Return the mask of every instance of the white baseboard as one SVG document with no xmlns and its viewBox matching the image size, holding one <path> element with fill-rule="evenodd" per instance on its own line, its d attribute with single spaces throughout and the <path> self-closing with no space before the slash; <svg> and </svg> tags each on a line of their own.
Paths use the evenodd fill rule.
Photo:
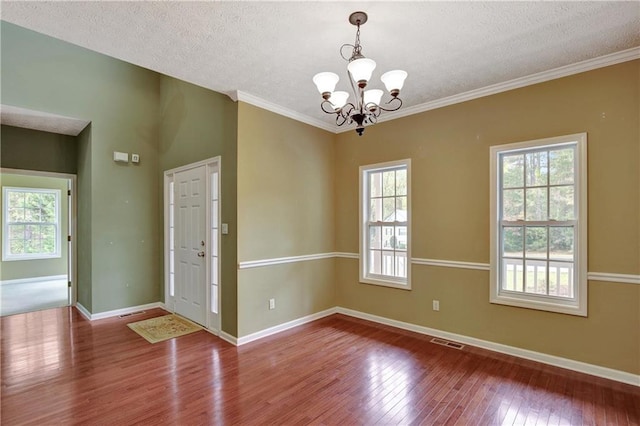
<svg viewBox="0 0 640 426">
<path fill-rule="evenodd" d="M 426 335 L 442 338 L 517 357 L 600 377 L 637 386 L 640 386 L 640 376 L 630 373 L 586 363 L 542 353 L 510 346 L 435 329 L 373 315 L 337 306 L 336 312 L 342 314 Z"/>
<path fill-rule="evenodd" d="M 43 281 L 52 281 L 67 280 L 69 276 L 65 275 L 58 275 L 54 276 L 32 277 L 27 278 L 8 280 L 0 281 L 0 286 L 4 285 L 19 284 L 24 284 Z"/>
<path fill-rule="evenodd" d="M 82 304 L 78 303 L 77 302 L 75 306 L 78 311 L 85 319 L 90 320 L 91 320 L 91 314 Z"/>
<path fill-rule="evenodd" d="M 235 346 L 238 346 L 238 339 L 235 337 L 223 331 L 219 331 L 221 332 L 218 335 L 218 337 L 222 339 Z"/>
<path fill-rule="evenodd" d="M 331 315 L 336 313 L 336 308 L 331 308 L 326 310 L 322 311 L 275 326 L 238 338 L 237 343 L 238 346 L 261 339 L 306 323 Z"/>
<path fill-rule="evenodd" d="M 76 307 L 83 316 L 91 321 L 103 319 L 145 310 L 160 308 L 164 309 L 164 304 L 160 302 L 156 302 L 148 304 L 135 306 L 124 308 L 92 314 L 82 305 L 79 303 L 76 304 Z"/>
</svg>

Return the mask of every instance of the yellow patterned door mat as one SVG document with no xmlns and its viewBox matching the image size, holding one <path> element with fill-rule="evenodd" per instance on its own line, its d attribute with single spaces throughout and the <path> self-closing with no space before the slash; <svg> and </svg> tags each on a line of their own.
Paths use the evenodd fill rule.
<svg viewBox="0 0 640 426">
<path fill-rule="evenodd" d="M 128 327 L 151 343 L 155 343 L 192 333 L 198 331 L 203 330 L 203 327 L 177 315 L 172 314 L 127 324 Z"/>
</svg>

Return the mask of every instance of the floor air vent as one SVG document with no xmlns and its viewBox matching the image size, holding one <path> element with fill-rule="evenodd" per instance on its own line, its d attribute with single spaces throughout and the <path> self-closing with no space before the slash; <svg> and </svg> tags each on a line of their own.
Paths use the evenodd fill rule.
<svg viewBox="0 0 640 426">
<path fill-rule="evenodd" d="M 464 345 L 461 344 L 456 342 L 449 341 L 442 339 L 438 338 L 434 338 L 429 342 L 444 346 L 460 350 L 464 348 Z"/>
<path fill-rule="evenodd" d="M 136 312 L 135 312 L 119 315 L 119 318 L 129 317 L 130 316 L 142 314 L 146 313 L 146 311 L 138 311 Z"/>
</svg>

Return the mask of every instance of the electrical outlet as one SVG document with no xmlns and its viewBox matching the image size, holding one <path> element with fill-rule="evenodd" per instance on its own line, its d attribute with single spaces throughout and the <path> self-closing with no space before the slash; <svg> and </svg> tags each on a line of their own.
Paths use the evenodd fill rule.
<svg viewBox="0 0 640 426">
<path fill-rule="evenodd" d="M 276 299 L 272 298 L 270 299 L 269 300 L 269 310 L 274 310 L 275 308 L 275 300 Z"/>
<path fill-rule="evenodd" d="M 435 311 L 439 311 L 440 306 L 439 305 L 439 300 L 433 300 L 433 310 Z"/>
</svg>

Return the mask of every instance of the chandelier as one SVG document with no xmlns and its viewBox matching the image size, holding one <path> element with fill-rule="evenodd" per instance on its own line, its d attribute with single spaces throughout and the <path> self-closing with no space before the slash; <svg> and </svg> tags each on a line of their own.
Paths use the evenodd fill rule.
<svg viewBox="0 0 640 426">
<path fill-rule="evenodd" d="M 376 65 L 374 60 L 364 57 L 360 43 L 360 26 L 366 23 L 368 18 L 367 14 L 361 11 L 352 13 L 349 17 L 349 22 L 357 27 L 355 44 L 345 44 L 339 49 L 342 58 L 348 61 L 347 74 L 355 98 L 355 102 L 348 102 L 350 94 L 345 91 L 334 91 L 339 78 L 337 74 L 330 72 L 322 72 L 315 75 L 313 80 L 322 96 L 321 109 L 328 114 L 336 114 L 336 122 L 337 126 L 356 124 L 356 131 L 361 137 L 366 124 L 375 124 L 382 111 L 397 111 L 402 105 L 402 100 L 398 97 L 408 73 L 402 70 L 394 70 L 384 73 L 380 78 L 392 98 L 381 107 L 383 91 L 378 89 L 364 90 L 369 82 Z M 345 48 L 352 48 L 349 58 L 344 53 Z"/>
</svg>

